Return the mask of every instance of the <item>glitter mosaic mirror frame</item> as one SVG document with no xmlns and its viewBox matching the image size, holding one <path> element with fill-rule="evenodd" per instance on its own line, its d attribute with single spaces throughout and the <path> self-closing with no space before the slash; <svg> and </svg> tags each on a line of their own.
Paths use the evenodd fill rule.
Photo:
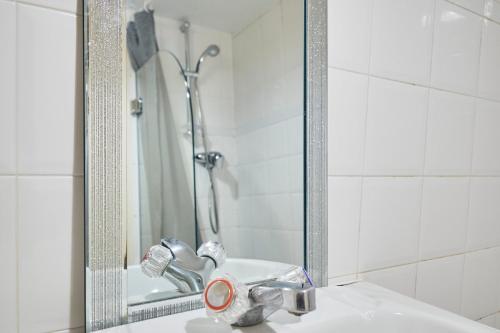
<svg viewBox="0 0 500 333">
<path fill-rule="evenodd" d="M 126 141 L 124 121 L 127 112 L 125 95 L 126 35 L 125 0 L 84 0 L 85 113 L 86 121 L 86 167 L 85 171 L 86 193 L 86 330 L 90 332 L 135 321 L 147 318 L 141 314 L 162 310 L 164 315 L 190 310 L 196 307 L 191 299 L 184 297 L 173 299 L 160 307 L 131 311 L 127 306 L 126 269 L 126 196 L 127 192 L 126 175 Z M 304 79 L 305 151 L 304 165 L 305 175 L 305 265 L 318 286 L 327 286 L 327 0 L 305 0 L 305 75 Z"/>
</svg>

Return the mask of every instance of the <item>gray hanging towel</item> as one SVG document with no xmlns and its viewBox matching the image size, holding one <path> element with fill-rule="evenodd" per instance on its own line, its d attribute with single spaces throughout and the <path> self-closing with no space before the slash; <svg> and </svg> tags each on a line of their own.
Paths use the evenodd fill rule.
<svg viewBox="0 0 500 333">
<path fill-rule="evenodd" d="M 150 58 L 158 52 L 158 47 L 156 39 L 154 18 L 153 11 L 148 11 L 144 10 L 134 14 L 134 21 L 130 21 L 127 26 L 127 47 L 133 69 L 136 71 L 140 69 Z"/>
</svg>

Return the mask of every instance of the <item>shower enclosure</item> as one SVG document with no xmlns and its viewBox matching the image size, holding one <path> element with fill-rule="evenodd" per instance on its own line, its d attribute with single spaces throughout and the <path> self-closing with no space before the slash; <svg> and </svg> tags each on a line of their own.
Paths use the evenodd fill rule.
<svg viewBox="0 0 500 333">
<path fill-rule="evenodd" d="M 200 214 L 207 216 L 212 238 L 217 239 L 220 227 L 215 174 L 216 170 L 223 168 L 224 160 L 223 153 L 209 150 L 205 112 L 198 83 L 199 77 L 203 75 L 204 62 L 219 55 L 221 49 L 215 44 L 210 44 L 201 53 L 194 63 L 191 58 L 190 22 L 186 20 L 181 21 L 178 28 L 184 38 L 184 59 L 183 64 L 174 50 L 166 49 L 160 50 L 157 45 L 154 23 L 154 10 L 146 7 L 135 13 L 127 28 L 127 43 L 130 61 L 135 73 L 135 90 L 136 98 L 132 104 L 132 112 L 137 119 L 138 183 L 140 191 L 139 200 L 140 230 L 141 234 L 140 245 L 141 252 L 154 244 L 156 234 L 176 234 L 194 247 L 202 243 L 204 238 L 200 229 Z M 178 130 L 168 96 L 169 87 L 165 82 L 161 60 L 161 53 L 169 55 L 176 65 L 184 87 L 186 122 L 182 129 L 183 134 L 181 139 L 173 137 Z M 178 141 L 185 141 L 190 143 L 193 174 L 191 185 L 187 176 L 181 172 L 187 169 L 180 163 L 174 161 L 180 158 L 183 143 Z M 182 203 L 175 207 L 166 203 L 169 189 L 183 187 L 179 192 L 184 192 Z M 180 235 L 178 230 L 187 229 L 183 226 L 189 218 L 188 210 L 192 210 L 195 223 L 193 233 L 188 231 Z M 204 191 L 208 193 L 206 205 L 200 205 L 197 192 Z M 186 192 L 190 186 L 194 189 L 191 199 L 187 198 Z M 208 181 L 199 181 L 204 176 Z M 179 213 L 171 214 L 172 209 Z M 172 229 L 171 224 L 178 225 Z M 185 203 L 191 201 L 191 205 Z"/>
<path fill-rule="evenodd" d="M 198 77 L 202 75 L 201 70 L 203 62 L 209 57 L 215 57 L 219 55 L 220 51 L 219 45 L 211 44 L 205 49 L 198 58 L 193 70 L 191 66 L 191 56 L 190 23 L 187 21 L 183 21 L 179 29 L 184 34 L 185 60 L 184 67 L 174 52 L 167 50 L 167 53 L 171 55 L 179 67 L 180 73 L 183 77 L 186 90 L 187 122 L 186 126 L 187 130 L 186 134 L 193 139 L 194 161 L 205 168 L 208 173 L 209 183 L 209 196 L 208 207 L 200 207 L 196 205 L 196 210 L 203 209 L 208 209 L 209 222 L 211 231 L 216 235 L 219 233 L 219 220 L 217 202 L 217 194 L 215 185 L 214 168 L 222 168 L 224 157 L 220 152 L 208 150 L 208 139 L 206 133 L 207 129 L 205 121 L 204 110 L 202 106 L 201 95 L 198 83 Z M 197 149 L 201 145 L 201 152 Z M 195 185 L 196 183 L 196 171 L 195 173 Z"/>
</svg>

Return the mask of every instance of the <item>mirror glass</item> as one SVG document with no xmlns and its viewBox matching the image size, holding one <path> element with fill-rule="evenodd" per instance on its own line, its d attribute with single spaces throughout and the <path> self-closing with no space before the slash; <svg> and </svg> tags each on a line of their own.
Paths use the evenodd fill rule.
<svg viewBox="0 0 500 333">
<path fill-rule="evenodd" d="M 175 238 L 195 250 L 208 241 L 217 241 L 224 245 L 227 256 L 223 269 L 244 282 L 261 280 L 292 265 L 303 265 L 304 247 L 304 0 L 163 0 L 151 1 L 127 0 L 127 49 L 128 53 L 127 94 L 129 109 L 127 120 L 127 191 L 128 195 L 127 256 L 128 301 L 130 306 L 190 294 L 165 277 L 150 278 L 141 271 L 141 260 L 150 247 L 160 244 L 162 239 Z"/>
</svg>

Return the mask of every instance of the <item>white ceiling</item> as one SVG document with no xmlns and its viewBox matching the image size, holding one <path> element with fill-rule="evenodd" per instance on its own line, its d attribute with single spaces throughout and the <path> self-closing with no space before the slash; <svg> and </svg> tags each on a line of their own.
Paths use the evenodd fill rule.
<svg viewBox="0 0 500 333">
<path fill-rule="evenodd" d="M 136 10 L 144 6 L 144 2 L 150 3 L 158 16 L 180 20 L 181 19 L 187 19 L 193 24 L 199 25 L 217 30 L 235 34 L 239 32 L 262 15 L 271 9 L 280 0 L 155 0 L 151 1 L 137 0 L 128 0 L 132 7 Z"/>
</svg>

